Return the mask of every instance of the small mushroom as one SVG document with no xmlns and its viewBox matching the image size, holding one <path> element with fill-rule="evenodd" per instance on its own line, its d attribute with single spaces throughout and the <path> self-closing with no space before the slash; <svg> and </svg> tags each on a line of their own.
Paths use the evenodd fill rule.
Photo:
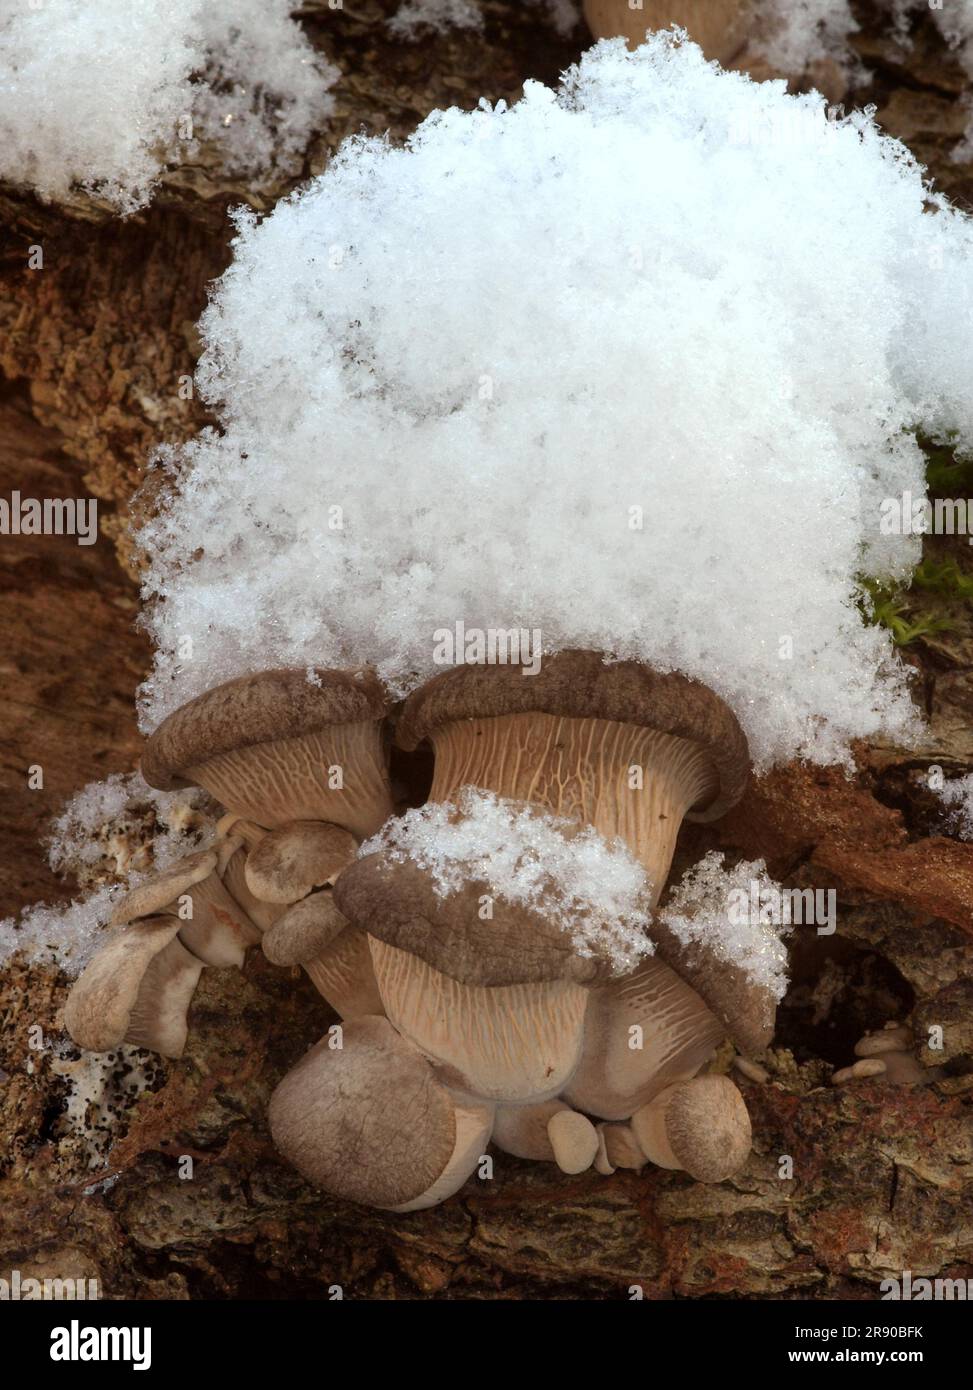
<svg viewBox="0 0 973 1390">
<path fill-rule="evenodd" d="M 293 904 L 306 897 L 314 888 L 333 883 L 339 874 L 356 856 L 357 843 L 353 836 L 337 825 L 320 822 L 295 821 L 268 832 L 248 854 L 245 864 L 245 878 L 251 893 L 261 901 L 276 904 Z"/>
<path fill-rule="evenodd" d="M 837 1070 L 832 1077 L 832 1084 L 843 1085 L 857 1080 L 881 1078 L 895 1085 L 927 1085 L 938 1079 L 942 1074 L 941 1068 L 923 1066 L 910 1050 L 913 1043 L 912 1033 L 907 1025 L 890 1022 L 882 1029 L 868 1034 L 855 1045 L 854 1051 L 859 1060 L 847 1067 Z"/>
<path fill-rule="evenodd" d="M 181 923 L 168 916 L 150 918 L 118 929 L 92 959 L 73 986 L 64 1007 L 65 1028 L 80 1048 L 101 1053 L 125 1042 L 174 1058 L 182 1055 L 187 1035 L 187 1012 L 204 964 L 183 947 L 177 937 Z"/>
<path fill-rule="evenodd" d="M 567 1108 L 554 1114 L 549 1121 L 547 1128 L 556 1163 L 563 1173 L 576 1175 L 590 1168 L 595 1161 L 599 1148 L 599 1136 L 593 1124 L 583 1115 Z"/>
<path fill-rule="evenodd" d="M 434 1205 L 456 1192 L 473 1172 L 489 1141 L 493 1118 L 493 1106 L 454 1099 L 426 1059 L 382 1018 L 362 1017 L 345 1024 L 341 1048 L 333 1048 L 327 1039 L 318 1044 L 284 1077 L 272 1096 L 269 1113 L 271 1130 L 277 1147 L 309 1181 L 340 1198 L 398 1212 L 415 1211 Z"/>
<path fill-rule="evenodd" d="M 496 898 L 491 919 L 482 920 L 479 908 L 488 885 L 470 877 L 456 894 L 440 896 L 431 873 L 407 859 L 397 860 L 382 851 L 360 859 L 340 876 L 334 890 L 336 905 L 352 924 L 366 930 L 384 1010 L 397 1029 L 438 1064 L 448 1086 L 495 1101 L 537 1102 L 556 1097 L 575 1071 L 580 1053 L 589 987 L 613 973 L 608 956 L 579 957 L 569 936 L 542 914 Z"/>
<path fill-rule="evenodd" d="M 218 841 L 218 847 L 191 855 L 133 889 L 121 899 L 112 913 L 111 924 L 119 925 L 161 914 L 177 917 L 180 942 L 206 965 L 242 967 L 247 947 L 260 941 L 260 933 L 241 906 L 227 890 L 220 878 L 218 870 L 223 854 Z M 228 868 L 235 852 L 224 862 Z"/>
<path fill-rule="evenodd" d="M 308 965 L 324 952 L 348 927 L 347 921 L 338 910 L 330 892 L 323 891 L 311 894 L 289 908 L 264 935 L 261 943 L 264 955 L 272 962 L 281 966 Z"/>
<path fill-rule="evenodd" d="M 142 772 L 149 785 L 163 790 L 199 784 L 231 812 L 269 830 L 296 821 L 326 821 L 344 827 L 360 839 L 374 833 L 392 811 L 382 727 L 387 708 L 383 689 L 373 672 L 316 669 L 313 684 L 305 670 L 284 669 L 240 677 L 205 692 L 170 715 L 148 739 L 142 757 Z"/>
<path fill-rule="evenodd" d="M 640 1148 L 648 1160 L 663 1168 L 684 1170 L 699 1182 L 718 1183 L 734 1175 L 744 1166 L 751 1150 L 751 1126 L 745 1103 L 734 1083 L 722 1075 L 708 1074 L 669 1087 L 632 1115 L 631 1128 Z"/>
</svg>

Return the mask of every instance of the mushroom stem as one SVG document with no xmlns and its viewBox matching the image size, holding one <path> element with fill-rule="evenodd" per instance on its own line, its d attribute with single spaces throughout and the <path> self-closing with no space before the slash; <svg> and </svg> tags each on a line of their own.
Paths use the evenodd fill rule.
<svg viewBox="0 0 973 1390">
<path fill-rule="evenodd" d="M 688 810 L 714 787 L 705 752 L 690 741 L 651 729 L 600 719 L 584 719 L 532 713 L 450 723 L 434 731 L 435 769 L 429 800 L 448 802 L 462 786 L 472 785 L 510 799 L 533 801 L 556 813 L 589 822 L 608 841 L 620 836 L 641 860 L 652 882 L 654 906 L 667 878 L 679 829 Z"/>
</svg>

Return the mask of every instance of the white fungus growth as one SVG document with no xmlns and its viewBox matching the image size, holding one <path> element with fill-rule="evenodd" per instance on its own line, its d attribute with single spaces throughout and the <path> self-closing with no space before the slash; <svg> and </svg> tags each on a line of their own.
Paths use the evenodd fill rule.
<svg viewBox="0 0 973 1390">
<path fill-rule="evenodd" d="M 17 918 L 0 919 L 0 964 L 18 955 L 27 960 L 57 965 L 72 978 L 78 975 L 103 940 L 103 932 L 116 901 L 130 889 L 201 846 L 215 824 L 199 807 L 205 795 L 197 787 L 168 793 L 149 788 L 139 774 L 115 774 L 102 782 L 89 784 L 70 801 L 52 825 L 48 860 L 57 874 L 75 874 L 89 891 L 68 904 L 34 904 Z M 152 825 L 146 828 L 147 812 Z"/>
<path fill-rule="evenodd" d="M 823 99 L 718 71 L 694 46 L 660 34 L 632 54 L 617 40 L 595 46 L 554 92 L 533 81 L 515 106 L 434 113 L 401 150 L 375 138 L 346 141 L 325 174 L 262 221 L 240 213 L 234 259 L 203 318 L 199 387 L 222 423 L 164 461 L 172 476 L 159 514 L 145 527 L 147 624 L 158 648 L 156 672 L 141 692 L 144 727 L 224 679 L 268 666 L 374 664 L 398 693 L 434 672 L 435 633 L 463 619 L 468 629 L 541 628 L 545 650 L 585 646 L 700 678 L 726 699 L 742 721 L 758 766 L 797 755 L 848 763 L 850 739 L 880 734 L 906 740 L 915 725 L 905 674 L 886 632 L 860 618 L 858 576 L 905 577 L 919 555 L 919 538 L 879 534 L 881 500 L 924 491 L 923 458 L 912 431 L 958 431 L 961 446 L 973 444 L 973 401 L 967 369 L 973 343 L 973 221 L 929 195 L 917 163 L 863 114 L 828 122 Z M 789 146 L 746 141 L 738 133 L 800 111 L 803 139 Z M 195 659 L 176 656 L 189 634 Z"/>
<path fill-rule="evenodd" d="M 485 883 L 495 897 L 542 914 L 572 938 L 575 949 L 584 957 L 605 950 L 619 974 L 629 970 L 654 949 L 646 934 L 651 918 L 646 906 L 650 886 L 646 872 L 619 837 L 609 843 L 592 828 L 471 787 L 462 788 L 454 803 L 430 803 L 389 820 L 375 836 L 360 847 L 360 856 L 383 850 L 394 860 L 409 859 L 431 874 L 436 892 L 445 897 L 460 891 L 470 879 Z"/>
<path fill-rule="evenodd" d="M 787 952 L 781 936 L 790 929 L 790 899 L 767 874 L 765 861 L 746 861 L 725 869 L 723 854 L 713 850 L 683 875 L 658 915 L 684 945 L 703 943 L 727 964 L 740 966 L 755 984 L 769 989 L 779 1002 L 787 988 Z M 756 912 L 749 908 L 753 903 L 759 904 Z"/>
<path fill-rule="evenodd" d="M 247 173 L 257 180 L 296 169 L 310 136 L 333 109 L 329 89 L 338 74 L 312 47 L 290 15 L 290 0 L 125 0 L 49 0 L 34 6 L 23 0 L 0 0 L 0 178 L 32 187 L 45 199 L 68 198 L 76 187 L 104 199 L 125 214 L 147 203 L 165 165 L 194 161 L 201 140 L 218 142 L 225 173 Z"/>
<path fill-rule="evenodd" d="M 964 840 L 973 840 L 973 773 L 945 783 L 939 791 L 940 798 L 947 810 L 946 829 L 957 835 Z"/>
</svg>

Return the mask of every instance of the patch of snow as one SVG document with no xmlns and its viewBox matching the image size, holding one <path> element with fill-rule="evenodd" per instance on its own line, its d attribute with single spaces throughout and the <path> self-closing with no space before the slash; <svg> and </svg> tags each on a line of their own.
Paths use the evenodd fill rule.
<svg viewBox="0 0 973 1390">
<path fill-rule="evenodd" d="M 515 106 L 435 112 L 402 149 L 380 139 L 349 139 L 323 175 L 264 219 L 239 213 L 233 260 L 203 317 L 199 389 L 222 423 L 162 459 L 170 474 L 160 513 L 145 527 L 147 626 L 158 648 L 156 671 L 141 693 L 144 728 L 203 690 L 245 672 L 277 666 L 374 664 L 398 694 L 435 672 L 435 632 L 460 620 L 479 629 L 540 628 L 546 652 L 577 645 L 687 673 L 714 688 L 739 715 L 758 766 L 795 756 L 850 763 L 850 740 L 878 735 L 908 741 L 916 725 L 906 672 L 884 630 L 861 621 L 858 575 L 904 580 L 919 556 L 919 538 L 879 533 L 881 500 L 924 491 L 924 460 L 913 433 L 955 431 L 973 446 L 973 405 L 966 366 L 973 352 L 973 221 L 928 193 L 919 164 L 861 113 L 829 122 L 824 100 L 709 66 L 697 47 L 660 34 L 632 53 L 619 40 L 596 45 L 553 91 L 533 81 Z M 795 123 L 800 140 L 774 144 L 740 137 L 771 123 Z M 188 634 L 195 659 L 176 655 Z"/>
<path fill-rule="evenodd" d="M 658 914 L 684 945 L 702 944 L 727 964 L 741 967 L 754 984 L 768 988 L 779 1002 L 787 988 L 787 952 L 782 937 L 790 928 L 790 900 L 767 874 L 765 861 L 745 861 L 726 869 L 723 854 L 713 850 L 685 873 Z M 734 910 L 734 900 L 749 902 L 755 894 L 764 906 L 758 914 Z"/>
<path fill-rule="evenodd" d="M 32 187 L 45 199 L 67 198 L 76 187 L 105 199 L 125 215 L 146 204 L 166 164 L 193 159 L 200 139 L 219 141 L 225 173 L 248 173 L 258 180 L 296 167 L 310 137 L 333 109 L 329 90 L 338 74 L 311 46 L 290 13 L 290 0 L 125 0 L 46 0 L 38 6 L 22 0 L 0 0 L 0 177 Z"/>
<path fill-rule="evenodd" d="M 940 790 L 939 796 L 947 810 L 946 828 L 964 840 L 973 840 L 973 773 L 945 783 Z"/>
</svg>

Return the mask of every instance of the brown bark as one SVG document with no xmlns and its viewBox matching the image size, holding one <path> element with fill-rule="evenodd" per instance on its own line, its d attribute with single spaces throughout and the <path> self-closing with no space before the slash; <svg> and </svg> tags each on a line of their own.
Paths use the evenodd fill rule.
<svg viewBox="0 0 973 1390">
<path fill-rule="evenodd" d="M 711 846 L 766 860 L 788 883 L 839 889 L 840 922 L 834 938 L 800 935 L 766 1085 L 740 1079 L 753 1119 L 755 1150 L 742 1176 L 713 1188 L 661 1170 L 572 1178 L 497 1154 L 493 1181 L 472 1180 L 458 1197 L 430 1212 L 390 1217 L 343 1206 L 313 1191 L 274 1153 L 266 1129 L 267 1100 L 276 1082 L 332 1019 L 301 972 L 274 969 L 255 951 L 242 972 L 206 970 L 192 1010 L 189 1052 L 180 1062 L 147 1061 L 144 1094 L 133 1100 L 121 1074 L 81 1127 L 64 1113 L 70 1062 L 29 1046 L 32 1025 L 56 1041 L 67 983 L 51 967 L 11 967 L 0 984 L 0 1272 L 98 1276 L 106 1297 L 325 1297 L 335 1283 L 351 1298 L 624 1298 L 637 1282 L 648 1296 L 873 1297 L 884 1273 L 973 1275 L 973 847 L 943 836 L 921 771 L 935 761 L 955 774 L 973 766 L 973 626 L 968 607 L 952 607 L 953 629 L 910 647 L 931 723 L 921 750 L 862 749 L 858 776 L 789 766 L 754 787 L 737 810 L 717 827 L 686 827 L 677 849 L 677 870 Z M 0 492 L 40 496 L 98 495 L 127 561 L 120 518 L 157 442 L 190 437 L 204 415 L 177 393 L 198 349 L 193 324 L 229 254 L 226 206 L 244 194 L 203 169 L 173 175 L 149 209 L 122 224 L 89 204 L 46 208 L 18 189 L 0 189 L 4 285 L 0 311 Z M 133 627 L 137 594 L 106 541 L 87 549 L 64 537 L 0 538 L 4 797 L 0 820 L 2 910 L 71 892 L 47 871 L 37 839 L 64 797 L 88 781 L 133 766 L 138 750 L 131 697 L 150 656 Z M 526 75 L 550 81 L 582 48 L 582 34 L 562 41 L 523 5 L 487 0 L 486 35 L 450 34 L 411 47 L 392 42 L 376 22 L 395 0 L 370 0 L 335 18 L 324 5 L 305 5 L 312 31 L 343 71 L 334 121 L 309 153 L 306 173 L 321 167 L 342 135 L 362 127 L 402 137 L 435 106 L 516 95 Z M 947 159 L 964 123 L 955 98 L 964 78 L 928 20 L 909 53 L 877 37 L 866 5 L 858 47 L 875 76 L 853 100 L 876 99 L 887 127 L 907 140 L 955 198 L 973 198 L 972 170 Z M 870 1080 L 842 1090 L 826 1084 L 863 1032 L 891 1018 L 911 1018 L 923 1062 L 945 1068 L 936 1085 L 910 1091 Z M 26 247 L 44 246 L 44 270 L 26 270 Z M 44 789 L 27 790 L 27 765 L 44 766 Z M 945 1052 L 925 1047 L 932 1025 L 944 1028 Z M 193 1181 L 178 1178 L 177 1156 L 194 1158 Z M 108 1168 L 88 1171 L 93 1150 L 106 1153 Z M 793 1158 L 793 1178 L 780 1177 L 782 1155 Z"/>
</svg>

